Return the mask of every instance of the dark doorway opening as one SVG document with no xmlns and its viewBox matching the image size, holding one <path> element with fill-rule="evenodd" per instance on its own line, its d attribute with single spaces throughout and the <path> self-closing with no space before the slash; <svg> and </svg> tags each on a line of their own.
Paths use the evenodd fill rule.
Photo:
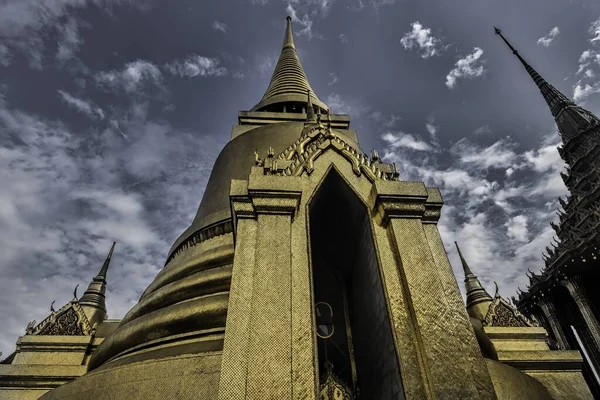
<svg viewBox="0 0 600 400">
<path fill-rule="evenodd" d="M 328 362 L 332 364 L 333 373 L 362 399 L 404 399 L 404 395 L 387 306 L 380 275 L 369 217 L 366 207 L 338 173 L 333 168 L 328 174 L 309 206 L 311 255 L 312 260 L 314 298 L 315 304 L 324 302 L 330 305 L 333 311 L 333 317 L 330 321 L 333 326 L 333 333 L 329 339 L 318 338 L 318 352 L 319 372 L 322 377 Z"/>
</svg>

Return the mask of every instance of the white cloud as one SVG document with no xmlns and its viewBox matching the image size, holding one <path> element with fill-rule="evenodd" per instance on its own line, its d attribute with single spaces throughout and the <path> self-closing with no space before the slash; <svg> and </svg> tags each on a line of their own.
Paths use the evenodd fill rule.
<svg viewBox="0 0 600 400">
<path fill-rule="evenodd" d="M 156 0 L 141 0 L 133 2 L 129 0 L 54 0 L 50 1 L 28 0 L 5 0 L 0 3 L 0 44 L 19 50 L 28 55 L 31 68 L 42 69 L 44 46 L 44 38 L 47 37 L 48 30 L 56 30 L 60 36 L 57 55 L 59 61 L 70 58 L 81 43 L 75 26 L 69 19 L 64 27 L 60 25 L 65 16 L 69 15 L 78 9 L 83 9 L 91 5 L 95 5 L 101 10 L 110 13 L 114 5 L 124 5 L 143 10 L 150 8 Z"/>
<path fill-rule="evenodd" d="M 302 13 L 296 10 L 289 2 L 286 8 L 286 12 L 291 16 L 293 22 L 298 24 L 303 27 L 298 30 L 297 28 L 294 33 L 299 36 L 306 36 L 310 40 L 314 38 L 322 38 L 318 33 L 313 32 L 312 25 L 313 27 L 313 20 L 306 11 L 303 13 L 301 19 L 298 15 Z"/>
<path fill-rule="evenodd" d="M 579 80 L 573 86 L 573 99 L 578 102 L 585 103 L 590 96 L 600 93 L 600 81 L 596 79 L 600 72 L 600 51 L 595 47 L 600 41 L 600 18 L 592 23 L 588 31 L 591 36 L 589 40 L 593 47 L 585 50 L 584 50 L 578 60 L 579 66 L 575 75 L 579 75 Z"/>
<path fill-rule="evenodd" d="M 192 55 L 181 61 L 177 61 L 167 64 L 165 67 L 167 71 L 174 75 L 184 77 L 194 77 L 198 76 L 202 77 L 215 76 L 224 76 L 228 71 L 223 67 L 219 67 L 219 62 L 217 59 L 205 57 L 197 55 Z"/>
<path fill-rule="evenodd" d="M 186 228 L 195 212 L 216 154 L 223 143 L 213 141 L 210 136 L 192 134 L 175 130 L 165 122 L 147 120 L 149 104 L 134 104 L 106 110 L 107 129 L 100 132 L 92 126 L 74 133 L 63 123 L 11 108 L 0 92 L 0 131 L 6 133 L 0 137 L 0 229 L 11 234 L 0 236 L 0 304 L 12 304 L 14 307 L 0 307 L 0 350 L 9 355 L 28 322 L 34 319 L 39 321 L 48 315 L 50 302 L 57 299 L 57 306 L 68 302 L 76 284 L 84 288 L 99 269 L 112 241 L 116 239 L 117 245 L 108 279 L 107 307 L 112 318 L 119 318 L 136 302 L 142 292 L 160 269 L 172 240 Z M 64 93 L 69 105 L 94 112 L 93 104 Z"/>
<path fill-rule="evenodd" d="M 592 38 L 590 38 L 590 42 L 593 43 L 600 41 L 600 18 L 597 19 L 597 20 L 592 23 L 589 29 L 589 31 L 592 36 Z"/>
<path fill-rule="evenodd" d="M 421 53 L 421 57 L 425 59 L 439 54 L 441 47 L 441 40 L 432 35 L 431 34 L 431 28 L 426 28 L 417 21 L 411 23 L 412 30 L 404 35 L 401 39 L 401 43 L 404 48 L 410 50 L 415 48 Z"/>
<path fill-rule="evenodd" d="M 339 79 L 335 73 L 329 73 L 330 82 L 329 80 L 328 85 L 330 85 L 330 86 L 335 84 L 339 82 Z"/>
<path fill-rule="evenodd" d="M 107 72 L 100 72 L 95 75 L 96 81 L 101 85 L 109 88 L 120 89 L 124 90 L 128 92 L 133 92 L 140 88 L 146 82 L 154 83 L 159 86 L 162 76 L 160 69 L 151 62 L 143 60 L 136 60 L 125 65 L 124 69 L 119 71 L 115 70 Z"/>
<path fill-rule="evenodd" d="M 343 34 L 339 34 L 339 38 L 341 42 L 341 43 L 345 44 L 349 42 L 348 38 Z"/>
<path fill-rule="evenodd" d="M 410 149 L 418 151 L 430 151 L 433 149 L 431 145 L 426 142 L 416 138 L 412 135 L 400 131 L 398 132 L 386 132 L 381 136 L 384 141 L 387 142 L 391 149 L 404 148 Z"/>
<path fill-rule="evenodd" d="M 339 94 L 335 93 L 331 93 L 328 97 L 326 103 L 334 113 L 341 114 L 347 114 L 357 118 L 363 115 L 369 111 L 369 107 L 365 105 L 363 101 L 359 98 L 342 98 Z"/>
<path fill-rule="evenodd" d="M 506 234 L 509 238 L 524 243 L 528 241 L 529 232 L 527 227 L 528 223 L 528 217 L 524 215 L 516 215 L 508 220 L 504 225 L 507 229 Z"/>
<path fill-rule="evenodd" d="M 517 162 L 517 154 L 513 151 L 514 145 L 509 138 L 504 138 L 487 147 L 482 148 L 471 143 L 469 143 L 465 138 L 456 143 L 450 150 L 458 156 L 461 163 L 474 165 L 474 167 L 486 169 L 491 167 L 496 168 L 504 168 L 512 165 Z"/>
<path fill-rule="evenodd" d="M 458 60 L 455 64 L 455 68 L 450 71 L 446 77 L 446 86 L 451 89 L 455 87 L 458 79 L 465 78 L 471 78 L 478 77 L 484 74 L 485 70 L 481 58 L 483 51 L 481 48 L 475 47 L 472 53 Z"/>
<path fill-rule="evenodd" d="M 369 116 L 372 120 L 379 124 L 383 127 L 389 129 L 395 127 L 400 120 L 403 118 L 394 114 L 389 115 L 385 115 L 379 111 L 373 111 Z"/>
<path fill-rule="evenodd" d="M 229 29 L 227 25 L 223 22 L 215 20 L 212 25 L 213 29 L 224 33 L 228 33 Z"/>
<path fill-rule="evenodd" d="M 83 100 L 72 95 L 67 92 L 61 90 L 57 90 L 62 100 L 68 105 L 76 110 L 85 114 L 89 117 L 93 119 L 104 119 L 105 116 L 103 110 L 99 107 L 92 104 L 91 102 Z"/>
<path fill-rule="evenodd" d="M 595 94 L 600 93 L 600 80 L 599 82 L 595 82 L 591 84 L 587 83 L 583 84 L 578 82 L 574 88 L 573 97 L 574 101 L 579 102 L 583 102 L 591 95 Z"/>
<path fill-rule="evenodd" d="M 5 45 L 0 43 L 0 65 L 5 66 L 9 66 L 12 60 L 12 54 L 8 47 Z"/>
<path fill-rule="evenodd" d="M 548 35 L 541 37 L 537 40 L 537 44 L 545 47 L 549 47 L 550 45 L 554 40 L 560 33 L 560 29 L 556 26 L 548 33 Z"/>
<path fill-rule="evenodd" d="M 60 36 L 58 42 L 58 48 L 56 58 L 61 64 L 72 58 L 83 42 L 79 34 L 77 21 L 73 18 L 69 18 L 65 24 L 59 28 Z"/>
</svg>

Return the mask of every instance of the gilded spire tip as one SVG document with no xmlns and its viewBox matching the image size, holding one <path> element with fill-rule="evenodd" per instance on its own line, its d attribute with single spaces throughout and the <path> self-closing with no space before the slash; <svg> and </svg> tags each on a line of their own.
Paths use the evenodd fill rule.
<svg viewBox="0 0 600 400">
<path fill-rule="evenodd" d="M 113 253 L 116 243 L 117 242 L 113 242 L 113 243 L 108 254 L 100 271 L 98 275 L 98 276 L 103 278 L 106 279 L 107 272 Z"/>
<path fill-rule="evenodd" d="M 470 276 L 474 276 L 474 275 L 467 263 L 456 241 L 455 240 L 455 245 L 457 249 L 459 257 L 460 258 L 463 269 L 465 276 L 466 279 Z"/>
</svg>

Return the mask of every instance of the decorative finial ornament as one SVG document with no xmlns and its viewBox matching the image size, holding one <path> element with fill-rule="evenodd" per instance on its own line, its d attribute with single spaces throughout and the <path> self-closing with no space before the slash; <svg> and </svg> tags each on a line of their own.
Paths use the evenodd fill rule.
<svg viewBox="0 0 600 400">
<path fill-rule="evenodd" d="M 75 300 L 79 299 L 78 298 L 77 293 L 77 291 L 79 284 L 77 284 L 74 289 L 73 295 Z"/>
<path fill-rule="evenodd" d="M 466 290 L 466 307 L 469 314 L 472 317 L 483 321 L 487 314 L 489 307 L 493 300 L 489 294 L 482 286 L 478 278 L 472 272 L 461 252 L 457 242 L 455 243 L 461 262 L 465 277 L 464 281 Z"/>
<path fill-rule="evenodd" d="M 317 113 L 317 124 L 320 125 L 321 125 L 321 115 L 320 108 Z"/>
<path fill-rule="evenodd" d="M 55 301 L 52 301 L 50 308 L 50 310 L 51 312 L 55 312 L 54 305 Z"/>
<path fill-rule="evenodd" d="M 255 150 L 254 153 L 255 160 L 255 164 L 257 167 L 260 163 L 259 153 L 258 150 Z"/>
<path fill-rule="evenodd" d="M 505 43 L 522 64 L 539 89 L 547 104 L 554 118 L 559 131 L 565 141 L 579 134 L 580 132 L 585 131 L 600 124 L 600 119 L 589 111 L 578 106 L 571 100 L 551 85 L 534 69 L 530 66 L 508 40 L 503 36 L 502 31 L 498 28 L 494 26 L 494 31 Z M 563 157 L 567 162 L 569 160 Z"/>
<path fill-rule="evenodd" d="M 373 149 L 372 152 L 372 161 L 379 161 L 380 159 L 378 152 L 377 153 L 376 149 Z"/>
</svg>

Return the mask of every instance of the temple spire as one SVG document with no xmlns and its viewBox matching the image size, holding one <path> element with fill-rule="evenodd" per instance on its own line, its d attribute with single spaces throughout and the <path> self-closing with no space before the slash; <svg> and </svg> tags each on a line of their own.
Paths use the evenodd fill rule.
<svg viewBox="0 0 600 400">
<path fill-rule="evenodd" d="M 541 92 L 545 100 L 548 105 L 563 139 L 565 142 L 580 133 L 598 125 L 600 121 L 594 114 L 578 106 L 571 100 L 550 84 L 534 69 L 524 59 L 508 40 L 503 36 L 502 31 L 498 28 L 494 26 L 494 32 L 499 35 L 509 48 L 522 64 Z"/>
<path fill-rule="evenodd" d="M 292 22 L 292 17 L 287 15 L 286 20 L 286 31 L 282 48 L 282 50 L 286 48 L 287 47 L 291 47 L 295 49 L 294 40 L 293 41 Z"/>
<path fill-rule="evenodd" d="M 113 242 L 109 252 L 97 276 L 93 278 L 87 289 L 79 300 L 79 304 L 87 315 L 91 327 L 107 318 L 105 301 L 106 283 L 106 279 L 107 273 L 115 246 L 116 242 Z"/>
<path fill-rule="evenodd" d="M 270 82 L 268 87 L 260 102 L 252 108 L 252 111 L 287 112 L 301 112 L 301 110 L 307 103 L 306 94 L 309 89 L 312 103 L 323 111 L 328 112 L 328 107 L 316 96 L 309 83 L 295 48 L 292 27 L 292 18 L 288 15 L 282 49 Z"/>
<path fill-rule="evenodd" d="M 466 307 L 469 315 L 472 317 L 480 320 L 484 320 L 490 305 L 493 300 L 489 294 L 482 286 L 478 278 L 474 275 L 461 252 L 457 242 L 454 242 L 460 258 L 465 277 L 464 281 L 466 290 Z"/>
</svg>

